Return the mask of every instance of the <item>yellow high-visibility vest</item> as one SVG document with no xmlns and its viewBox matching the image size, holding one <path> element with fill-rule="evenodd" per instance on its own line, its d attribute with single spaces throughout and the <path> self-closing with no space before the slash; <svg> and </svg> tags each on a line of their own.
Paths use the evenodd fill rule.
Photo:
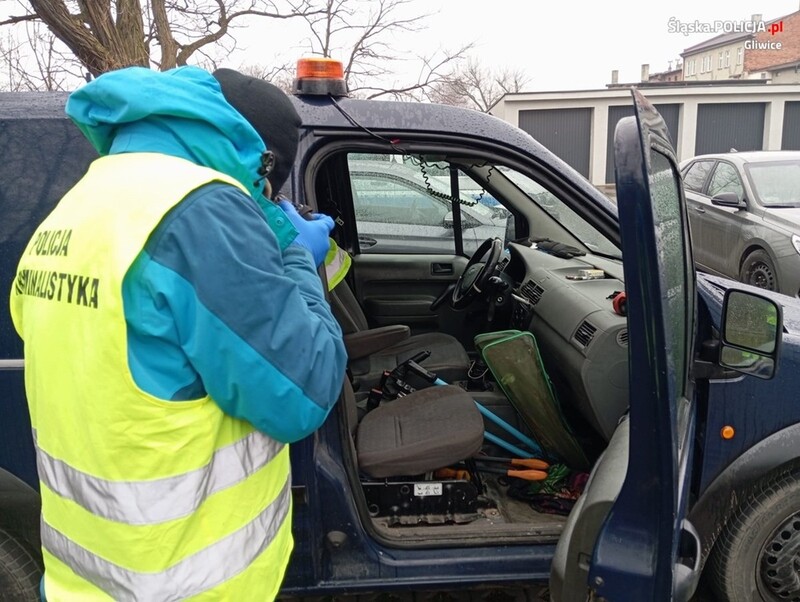
<svg viewBox="0 0 800 602">
<path fill-rule="evenodd" d="M 224 414 L 210 397 L 179 402 L 161 400 L 137 388 L 129 369 L 122 292 L 122 280 L 162 217 L 193 190 L 214 180 L 242 186 L 223 174 L 182 159 L 150 152 L 107 156 L 97 160 L 36 231 L 22 256 L 11 293 L 12 318 L 25 344 L 25 381 L 36 447 L 42 498 L 42 539 L 45 564 L 45 590 L 48 600 L 228 600 L 273 599 L 278 592 L 292 547 L 289 448 L 254 429 L 249 423 Z"/>
</svg>

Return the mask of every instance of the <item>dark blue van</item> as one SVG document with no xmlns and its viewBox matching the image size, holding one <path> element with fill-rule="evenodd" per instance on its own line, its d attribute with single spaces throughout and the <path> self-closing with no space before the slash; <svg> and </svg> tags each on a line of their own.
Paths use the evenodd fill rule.
<svg viewBox="0 0 800 602">
<path fill-rule="evenodd" d="M 694 272 L 682 182 L 664 123 L 646 99 L 634 91 L 635 115 L 620 122 L 615 136 L 617 206 L 524 132 L 484 113 L 428 104 L 367 101 L 324 94 L 293 97 L 304 123 L 297 160 L 285 194 L 335 217 L 337 242 L 353 256 L 347 279 L 331 291 L 331 302 L 346 334 L 350 362 L 340 402 L 322 429 L 292 448 L 295 551 L 282 591 L 288 597 L 401 591 L 548 586 L 552 600 L 689 600 L 702 578 L 722 600 L 800 600 L 796 560 L 800 544 L 800 355 L 800 304 L 794 299 Z M 63 115 L 64 94 L 0 94 L 0 288 L 7 299 L 18 259 L 33 230 L 95 157 L 89 145 Z M 38 480 L 23 385 L 23 350 L 3 301 L 0 325 L 0 591 L 10 599 L 34 600 L 42 566 L 38 546 Z M 578 451 L 571 462 L 572 474 L 590 473 L 580 496 L 572 495 L 566 505 L 534 503 L 531 483 L 502 473 L 485 457 L 535 455 L 523 444 L 542 426 L 524 421 L 509 398 L 509 377 L 487 370 L 474 344 L 475 336 L 509 330 L 532 334 L 567 430 Z M 463 206 L 484 196 L 499 201 L 506 219 L 504 240 L 490 238 L 471 256 L 463 250 L 473 224 Z M 409 371 L 460 385 L 494 417 L 474 423 L 462 412 L 447 413 L 453 390 L 412 384 Z M 450 183 L 449 194 L 436 188 L 405 190 L 408 178 L 386 176 L 393 166 Z M 382 206 L 360 196 L 376 188 L 408 205 L 405 211 L 373 215 Z M 350 165 L 381 161 L 381 181 L 353 184 Z M 369 220 L 398 225 L 382 233 L 360 231 L 367 207 Z M 416 244 L 398 252 L 397 232 L 412 232 Z M 543 450 L 553 469 L 559 455 Z M 429 244 L 422 233 L 437 232 Z"/>
</svg>

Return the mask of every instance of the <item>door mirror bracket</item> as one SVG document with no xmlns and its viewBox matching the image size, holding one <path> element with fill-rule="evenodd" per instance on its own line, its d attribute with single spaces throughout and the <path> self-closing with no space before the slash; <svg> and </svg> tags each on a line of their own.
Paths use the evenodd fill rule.
<svg viewBox="0 0 800 602">
<path fill-rule="evenodd" d="M 692 376 L 696 381 L 707 380 L 726 380 L 738 377 L 738 372 L 722 366 L 718 363 L 697 359 L 692 363 L 691 372 Z"/>
</svg>

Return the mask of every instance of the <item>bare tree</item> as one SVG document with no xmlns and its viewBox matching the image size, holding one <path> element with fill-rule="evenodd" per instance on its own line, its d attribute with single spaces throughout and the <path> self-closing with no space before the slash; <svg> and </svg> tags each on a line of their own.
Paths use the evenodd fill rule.
<svg viewBox="0 0 800 602">
<path fill-rule="evenodd" d="M 267 67 L 257 64 L 248 64 L 240 67 L 239 71 L 247 75 L 267 81 L 275 85 L 283 91 L 288 94 L 292 93 L 294 76 L 293 69 L 289 64 L 282 64 L 275 67 Z"/>
<path fill-rule="evenodd" d="M 454 50 L 441 49 L 426 56 L 397 50 L 397 42 L 423 30 L 426 15 L 415 11 L 419 0 L 185 0 L 30 0 L 26 3 L 16 0 L 20 13 L 0 20 L 0 25 L 20 27 L 30 23 L 44 24 L 50 31 L 50 43 L 27 44 L 33 66 L 24 64 L 20 47 L 10 39 L 5 50 L 0 47 L 0 57 L 7 67 L 13 62 L 17 83 L 29 77 L 24 68 L 37 72 L 44 66 L 56 71 L 75 72 L 74 65 L 58 65 L 53 61 L 74 55 L 90 76 L 130 65 L 149 66 L 164 70 L 190 62 L 213 69 L 221 56 L 229 56 L 236 48 L 234 29 L 257 18 L 276 19 L 301 18 L 309 31 L 305 44 L 312 53 L 343 59 L 348 87 L 354 95 L 371 98 L 424 99 L 435 88 L 441 87 L 452 78 L 454 70 L 472 47 L 469 43 Z M 269 69 L 250 64 L 243 69 L 287 89 L 291 87 L 292 71 L 288 64 Z M 394 71 L 401 64 L 407 72 L 409 64 L 417 73 L 410 78 L 393 78 Z M 64 84 L 41 77 L 40 88 L 55 89 Z"/>
<path fill-rule="evenodd" d="M 474 44 L 469 43 L 454 50 L 441 49 L 429 55 L 419 55 L 415 57 L 418 65 L 416 78 L 403 82 L 396 82 L 390 86 L 380 86 L 364 84 L 356 87 L 355 90 L 370 99 L 374 99 L 387 96 L 397 100 L 427 100 L 432 91 L 453 77 L 453 72 L 457 65 L 464 60 L 464 57 Z"/>
<path fill-rule="evenodd" d="M 187 0 L 101 0 L 29 0 L 29 11 L 1 20 L 0 25 L 12 25 L 30 21 L 41 21 L 78 59 L 93 76 L 126 66 L 154 66 L 162 70 L 210 58 L 207 50 L 221 46 L 229 53 L 236 47 L 231 31 L 246 18 L 288 19 L 295 17 L 311 18 L 315 13 L 310 0 L 281 0 L 280 7 L 274 0 L 200 0 L 191 2 Z"/>
<path fill-rule="evenodd" d="M 421 98 L 424 92 L 443 80 L 473 45 L 468 43 L 454 50 L 441 49 L 433 54 L 401 56 L 396 40 L 425 29 L 424 20 L 430 16 L 412 10 L 419 4 L 413 0 L 317 0 L 313 10 L 303 17 L 310 33 L 304 45 L 311 53 L 342 60 L 348 89 L 353 95 L 374 98 L 387 96 L 399 99 Z M 416 63 L 417 77 L 412 81 L 386 83 L 400 61 Z"/>
<path fill-rule="evenodd" d="M 461 65 L 452 75 L 432 88 L 427 98 L 433 102 L 465 107 L 487 112 L 506 94 L 519 92 L 528 83 L 528 77 L 520 70 L 502 69 L 498 71 L 494 71 L 482 65 L 476 59 L 470 59 L 465 65 Z"/>
<path fill-rule="evenodd" d="M 25 91 L 40 90 L 55 91 L 71 89 L 73 83 L 80 80 L 83 74 L 80 63 L 71 55 L 63 52 L 63 48 L 52 33 L 43 24 L 36 22 L 28 22 L 21 25 L 24 30 L 23 40 L 8 28 L 0 38 L 0 62 L 5 72 L 5 81 L 0 78 L 0 90 L 13 91 Z"/>
</svg>

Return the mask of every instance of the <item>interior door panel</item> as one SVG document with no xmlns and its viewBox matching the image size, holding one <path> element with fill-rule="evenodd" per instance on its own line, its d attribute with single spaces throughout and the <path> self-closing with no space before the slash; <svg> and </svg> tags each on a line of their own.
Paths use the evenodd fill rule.
<svg viewBox="0 0 800 602">
<path fill-rule="evenodd" d="M 453 255 L 364 254 L 354 257 L 352 271 L 356 296 L 361 300 L 363 309 L 372 328 L 397 323 L 409 325 L 414 333 L 429 331 L 447 332 L 457 337 L 462 328 L 463 317 L 444 303 L 433 314 L 428 307 L 451 284 L 455 282 L 467 263 L 467 258 Z"/>
</svg>

